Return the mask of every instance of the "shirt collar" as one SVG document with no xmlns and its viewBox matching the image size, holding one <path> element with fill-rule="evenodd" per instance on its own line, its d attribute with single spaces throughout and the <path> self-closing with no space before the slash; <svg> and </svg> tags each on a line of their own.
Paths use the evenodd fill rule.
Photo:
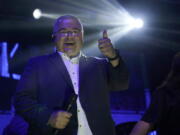
<svg viewBox="0 0 180 135">
<path fill-rule="evenodd" d="M 76 57 L 70 58 L 64 53 L 59 51 L 58 52 L 63 59 L 69 61 L 74 64 L 78 64 L 79 62 L 79 60 L 82 54 L 80 50 L 79 56 L 78 54 Z"/>
</svg>

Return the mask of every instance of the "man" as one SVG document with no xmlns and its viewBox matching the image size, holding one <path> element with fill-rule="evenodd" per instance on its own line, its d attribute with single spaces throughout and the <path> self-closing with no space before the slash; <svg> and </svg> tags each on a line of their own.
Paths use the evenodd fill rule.
<svg viewBox="0 0 180 135">
<path fill-rule="evenodd" d="M 114 49 L 108 36 L 106 31 L 103 32 L 103 38 L 99 40 L 99 48 L 102 53 L 108 59 L 103 59 L 91 57 L 88 57 L 82 54 L 81 49 L 83 45 L 83 28 L 81 23 L 76 17 L 69 15 L 59 17 L 54 26 L 53 33 L 53 37 L 56 44 L 57 52 L 52 54 L 31 59 L 24 72 L 18 85 L 15 100 L 16 113 L 24 117 L 24 118 L 29 124 L 29 134 L 34 135 L 51 135 L 55 134 L 68 135 L 115 135 L 114 124 L 111 117 L 109 105 L 108 94 L 110 90 L 123 90 L 128 88 L 128 73 L 123 61 L 120 57 L 117 50 Z M 70 101 L 71 95 L 75 95 L 76 94 L 79 96 L 75 102 Z M 70 103 L 71 109 L 67 111 Z"/>
</svg>

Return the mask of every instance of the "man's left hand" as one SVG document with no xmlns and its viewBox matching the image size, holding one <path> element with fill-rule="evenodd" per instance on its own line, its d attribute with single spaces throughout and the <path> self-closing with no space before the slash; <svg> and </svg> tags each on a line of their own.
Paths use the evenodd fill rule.
<svg viewBox="0 0 180 135">
<path fill-rule="evenodd" d="M 112 58 L 116 57 L 117 53 L 116 53 L 115 49 L 114 49 L 110 39 L 108 37 L 107 30 L 104 30 L 103 33 L 103 38 L 99 39 L 98 42 L 99 43 L 98 46 L 103 55 L 108 58 Z M 112 61 L 110 61 L 113 66 L 114 67 L 118 65 L 119 63 L 119 58 L 116 59 Z"/>
<path fill-rule="evenodd" d="M 105 29 L 103 32 L 103 38 L 99 39 L 98 41 L 99 45 L 98 46 L 103 55 L 109 58 L 112 58 L 116 56 L 116 54 L 115 49 L 114 49 L 110 39 L 109 40 L 107 32 Z"/>
</svg>

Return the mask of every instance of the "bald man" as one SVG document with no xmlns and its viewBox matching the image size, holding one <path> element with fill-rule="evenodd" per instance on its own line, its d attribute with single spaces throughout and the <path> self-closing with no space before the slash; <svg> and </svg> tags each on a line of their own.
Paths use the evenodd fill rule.
<svg viewBox="0 0 180 135">
<path fill-rule="evenodd" d="M 79 19 L 70 15 L 66 15 L 58 18 L 55 22 L 52 35 L 56 46 L 57 51 L 51 54 L 34 58 L 30 60 L 26 67 L 17 87 L 15 98 L 15 103 L 16 113 L 24 118 L 29 124 L 29 134 L 34 135 L 115 135 L 114 123 L 111 117 L 109 102 L 109 97 L 108 95 L 111 90 L 124 90 L 128 88 L 128 71 L 122 59 L 119 54 L 118 50 L 115 50 L 109 38 L 106 29 L 102 33 L 102 37 L 98 42 L 98 46 L 101 52 L 106 58 L 88 57 L 83 54 L 81 50 L 83 46 L 83 26 Z M 77 98 L 73 101 L 71 97 L 73 97 L 78 94 Z"/>
</svg>

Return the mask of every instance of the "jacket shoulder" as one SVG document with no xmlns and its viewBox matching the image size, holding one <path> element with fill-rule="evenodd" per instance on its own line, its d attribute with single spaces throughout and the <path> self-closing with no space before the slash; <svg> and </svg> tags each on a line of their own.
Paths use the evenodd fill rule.
<svg viewBox="0 0 180 135">
<path fill-rule="evenodd" d="M 29 59 L 28 63 L 36 63 L 36 64 L 47 61 L 48 59 L 54 55 L 54 52 L 53 54 L 49 54 L 38 56 L 33 57 Z"/>
</svg>

